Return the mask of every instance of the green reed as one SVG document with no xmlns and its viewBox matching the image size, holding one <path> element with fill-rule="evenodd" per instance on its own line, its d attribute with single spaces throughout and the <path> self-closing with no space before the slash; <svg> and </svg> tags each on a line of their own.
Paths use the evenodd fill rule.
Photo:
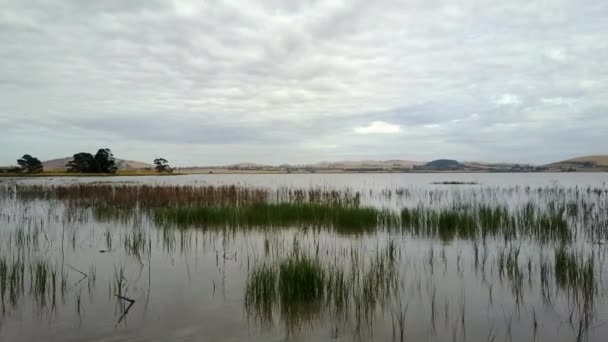
<svg viewBox="0 0 608 342">
<path fill-rule="evenodd" d="M 4 309 L 6 299 L 12 305 L 16 304 L 19 298 L 23 294 L 25 268 L 24 263 L 18 258 L 8 259 L 0 256 L 0 303 Z"/>
<path fill-rule="evenodd" d="M 149 237 L 140 229 L 134 229 L 129 233 L 125 234 L 124 239 L 124 246 L 125 250 L 128 255 L 136 257 L 137 259 L 141 259 L 141 256 L 145 254 L 147 248 L 150 242 Z"/>
<path fill-rule="evenodd" d="M 49 263 L 42 260 L 34 261 L 30 266 L 30 290 L 41 307 L 45 307 L 48 297 L 54 302 L 55 300 L 58 278 L 58 271 Z"/>
<path fill-rule="evenodd" d="M 564 246 L 560 246 L 555 248 L 554 257 L 554 264 L 555 280 L 558 287 L 566 290 L 577 299 L 583 299 L 584 302 L 592 302 L 596 290 L 597 282 L 595 268 L 594 269 L 595 257 L 593 254 L 589 257 L 585 258 L 582 254 L 578 254 Z"/>
<path fill-rule="evenodd" d="M 326 313 L 346 320 L 354 312 L 354 323 L 358 330 L 362 328 L 364 323 L 371 324 L 375 313 L 389 302 L 391 293 L 397 278 L 396 260 L 397 256 L 396 247 L 392 242 L 385 250 L 380 250 L 366 263 L 361 263 L 358 251 L 352 251 L 350 267 L 343 264 L 325 261 L 305 253 L 294 250 L 291 255 L 272 264 L 265 263 L 255 266 L 248 276 L 245 289 L 245 307 L 247 314 L 266 324 L 273 322 L 273 312 L 280 313 L 280 318 L 285 324 L 288 333 L 297 332 L 302 325 L 321 319 Z"/>
<path fill-rule="evenodd" d="M 511 212 L 505 206 L 473 205 L 454 205 L 450 207 L 442 208 L 423 207 L 405 208 L 401 211 L 401 223 L 403 228 L 416 236 L 422 236 L 438 238 L 444 241 L 450 241 L 454 239 L 475 240 L 479 238 L 501 238 L 508 241 L 520 238 L 530 238 L 542 241 L 571 241 L 572 232 L 562 212 L 548 212 L 530 203 L 517 210 Z"/>
<path fill-rule="evenodd" d="M 157 209 L 152 212 L 154 221 L 160 225 L 173 224 L 183 227 L 200 227 L 204 228 L 219 227 L 289 227 L 293 226 L 316 227 L 332 227 L 339 232 L 357 232 L 373 230 L 387 217 L 391 216 L 384 211 L 373 208 L 350 207 L 305 203 L 280 203 L 276 204 L 260 203 L 241 207 L 224 207 L 220 206 L 206 207 L 174 208 L 167 208 Z"/>
</svg>

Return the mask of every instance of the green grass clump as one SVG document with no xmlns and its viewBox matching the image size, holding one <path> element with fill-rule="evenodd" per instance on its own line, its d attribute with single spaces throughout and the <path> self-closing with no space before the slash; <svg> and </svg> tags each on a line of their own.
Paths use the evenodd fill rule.
<svg viewBox="0 0 608 342">
<path fill-rule="evenodd" d="M 273 310 L 278 305 L 283 320 L 289 333 L 299 330 L 303 323 L 312 321 L 317 318 L 324 302 L 327 286 L 327 270 L 323 267 L 318 259 L 302 254 L 295 253 L 290 257 L 281 261 L 277 265 L 269 267 L 264 265 L 253 270 L 248 278 L 245 293 L 245 306 L 247 311 L 263 323 L 272 323 Z"/>
<path fill-rule="evenodd" d="M 294 258 L 288 259 L 282 262 L 279 267 L 279 281 L 278 286 L 281 302 L 286 303 L 301 301 L 309 302 L 318 300 L 323 298 L 324 293 L 325 273 L 319 261 L 306 256 L 297 256 Z"/>
<path fill-rule="evenodd" d="M 273 302 L 276 297 L 276 289 L 277 273 L 275 269 L 262 264 L 262 266 L 254 269 L 248 277 L 245 298 L 245 307 L 258 318 L 262 322 L 268 323 L 272 321 Z"/>
<path fill-rule="evenodd" d="M 351 254 L 350 265 L 336 262 L 324 262 L 316 256 L 312 256 L 296 251 L 286 258 L 279 260 L 273 265 L 264 264 L 254 267 L 247 279 L 245 290 L 245 309 L 247 314 L 265 323 L 272 323 L 273 312 L 280 313 L 280 317 L 290 334 L 296 332 L 303 325 L 323 318 L 327 314 L 348 320 L 350 313 L 354 313 L 355 325 L 360 327 L 363 322 L 371 322 L 378 309 L 382 308 L 390 299 L 390 294 L 397 278 L 397 252 L 395 244 L 391 242 L 385 250 L 377 251 L 367 263 L 360 259 L 357 253 Z"/>
<path fill-rule="evenodd" d="M 58 273 L 49 262 L 41 260 L 33 262 L 30 266 L 30 274 L 31 278 L 30 289 L 39 305 L 43 307 L 47 304 L 47 299 L 51 299 L 54 304 L 58 280 Z"/>
<path fill-rule="evenodd" d="M 5 302 L 10 303 L 14 305 L 22 294 L 24 281 L 24 272 L 25 268 L 23 262 L 18 259 L 9 260 L 4 257 L 0 257 L 0 303 L 4 309 Z"/>
<path fill-rule="evenodd" d="M 404 208 L 401 213 L 402 228 L 412 231 L 416 235 L 420 235 L 439 238 L 444 241 L 450 241 L 456 238 L 465 239 L 470 239 L 475 238 L 478 232 L 478 222 L 475 217 L 466 211 L 453 209 L 430 209 L 419 207 L 414 209 Z"/>
<path fill-rule="evenodd" d="M 227 206 L 191 207 L 167 208 L 153 210 L 153 218 L 157 224 L 173 224 L 184 227 L 192 226 L 197 227 L 281 227 L 294 226 L 331 227 L 341 232 L 357 232 L 376 229 L 383 214 L 381 210 L 370 208 L 349 207 L 307 203 L 279 203 L 275 204 L 263 203 L 237 207 Z"/>
<path fill-rule="evenodd" d="M 555 249 L 554 263 L 555 262 L 554 268 L 556 284 L 561 288 L 566 290 L 577 299 L 581 299 L 585 302 L 591 302 L 596 291 L 596 280 L 594 266 L 594 256 L 585 259 L 582 255 L 578 255 L 564 246 L 560 246 Z"/>
<path fill-rule="evenodd" d="M 528 238 L 540 241 L 558 241 L 567 242 L 572 239 L 572 231 L 564 215 L 564 210 L 557 208 L 543 209 L 529 202 L 528 204 L 514 211 L 509 211 L 506 206 L 492 206 L 483 204 L 475 205 L 455 205 L 445 208 L 436 208 L 419 206 L 415 208 L 404 208 L 401 212 L 401 220 L 402 228 L 416 236 L 421 236 L 440 239 L 444 241 L 450 241 L 454 239 L 475 240 L 479 237 L 503 238 L 506 242 L 520 238 Z"/>
</svg>

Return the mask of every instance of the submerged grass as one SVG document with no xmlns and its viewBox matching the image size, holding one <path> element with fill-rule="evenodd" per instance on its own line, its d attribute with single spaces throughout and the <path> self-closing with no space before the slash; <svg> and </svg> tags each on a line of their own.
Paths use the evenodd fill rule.
<svg viewBox="0 0 608 342">
<path fill-rule="evenodd" d="M 554 258 L 555 263 L 554 268 L 556 284 L 561 288 L 566 290 L 577 299 L 581 299 L 585 302 L 591 303 L 596 292 L 596 278 L 594 264 L 595 260 L 595 256 L 585 257 L 572 251 L 564 246 L 560 246 L 555 249 Z"/>
<path fill-rule="evenodd" d="M 475 240 L 479 238 L 502 238 L 506 240 L 514 240 L 520 238 L 531 238 L 543 241 L 570 241 L 572 237 L 572 231 L 562 212 L 545 211 L 531 203 L 513 212 L 503 206 L 491 206 L 482 204 L 477 206 L 467 205 L 454 206 L 446 208 L 430 208 L 424 207 L 406 208 L 401 211 L 401 222 L 404 229 L 415 235 L 438 238 L 444 241 L 450 241 L 456 238 L 460 239 Z"/>
<path fill-rule="evenodd" d="M 8 304 L 15 305 L 23 292 L 24 284 L 24 278 L 25 270 L 24 263 L 19 259 L 15 258 L 9 259 L 0 256 L 0 304 L 4 313 L 7 302 Z"/>
<path fill-rule="evenodd" d="M 448 328 L 452 291 L 446 295 L 438 282 L 470 276 L 466 263 L 469 259 L 488 290 L 489 304 L 494 306 L 493 291 L 503 291 L 494 283 L 505 281 L 511 286 L 517 310 L 534 300 L 535 286 L 539 286 L 546 304 L 554 303 L 557 309 L 576 308 L 581 319 L 583 330 L 587 330 L 603 284 L 602 270 L 606 256 L 602 239 L 608 238 L 608 194 L 604 189 L 578 188 L 531 188 L 433 187 L 440 190 L 400 189 L 380 189 L 364 193 L 364 199 L 391 209 L 380 209 L 361 205 L 360 193 L 352 190 L 294 189 L 267 190 L 236 186 L 202 187 L 82 185 L 49 187 L 2 185 L 0 191 L 0 220 L 13 228 L 4 240 L 0 257 L 0 297 L 3 309 L 17 302 L 26 287 L 38 306 L 54 301 L 55 287 L 67 288 L 67 276 L 47 251 L 58 250 L 58 232 L 42 226 L 49 223 L 70 225 L 90 220 L 134 226 L 114 242 L 115 251 L 140 261 L 140 276 L 143 265 L 141 258 L 147 254 L 151 271 L 152 240 L 170 256 L 180 247 L 185 256 L 189 249 L 198 253 L 199 244 L 215 249 L 217 266 L 231 262 L 249 270 L 245 290 L 245 305 L 247 313 L 263 322 L 274 322 L 277 316 L 290 333 L 307 324 L 333 318 L 358 332 L 390 311 L 396 335 L 404 341 L 407 306 L 418 299 L 425 307 L 416 308 L 417 315 L 429 309 L 434 334 L 440 321 L 441 299 L 445 294 L 445 321 Z M 140 278 L 121 266 L 110 276 L 108 291 L 124 315 L 128 310 L 122 297 L 141 287 Z M 244 236 L 226 229 L 300 228 L 289 232 L 268 231 L 260 255 L 248 246 L 226 253 L 231 238 Z M 370 241 L 384 243 L 387 237 L 410 242 L 410 237 L 431 238 L 429 256 L 420 256 L 417 246 L 428 241 L 407 245 L 411 254 L 401 263 L 398 247 L 391 241 L 385 249 L 369 250 Z M 362 239 L 336 239 L 330 234 L 306 234 L 313 229 L 326 229 L 340 233 L 371 232 L 380 234 Z M 291 235 L 313 237 L 315 246 L 294 247 L 291 253 L 280 245 Z M 457 239 L 472 240 L 473 256 L 461 255 L 460 244 L 437 247 L 437 241 L 452 241 Z M 108 253 L 112 251 L 113 240 L 109 228 L 101 232 L 103 239 L 90 238 L 92 242 L 100 241 Z M 82 238 L 75 227 L 66 238 L 61 234 L 62 243 L 68 239 L 74 248 Z M 48 198 L 53 206 L 47 217 L 37 206 Z M 465 300 L 463 296 L 459 315 L 461 331 L 465 331 Z M 451 269 L 446 251 L 455 251 L 455 266 Z M 173 227 L 222 230 L 207 233 Z M 531 257 L 529 251 L 539 247 L 539 258 Z M 435 269 L 442 259 L 444 267 L 443 276 Z M 89 281 L 94 283 L 95 271 L 93 267 L 88 274 Z M 399 277 L 398 268 L 409 269 L 405 277 Z M 155 239 L 150 223 L 160 227 Z M 69 220 L 54 212 L 60 207 Z M 221 235 L 223 252 L 216 248 Z M 343 241 L 355 241 L 349 250 Z M 29 273 L 28 283 L 24 286 L 24 273 Z M 261 264 L 254 262 L 258 256 L 265 261 Z M 468 280 L 454 286 L 468 286 Z M 78 293 L 77 306 L 80 315 L 80 297 Z M 586 251 L 576 253 L 573 246 Z M 1 206 L 5 202 L 16 209 Z M 569 298 L 560 302 L 560 296 Z"/>
<path fill-rule="evenodd" d="M 265 324 L 270 324 L 273 320 L 273 312 L 277 305 L 289 333 L 300 330 L 303 323 L 313 321 L 321 309 L 325 296 L 327 285 L 327 272 L 323 267 L 318 259 L 302 254 L 295 253 L 290 257 L 275 265 L 269 266 L 265 264 L 255 268 L 248 277 L 245 293 L 245 306 L 248 314 Z"/>
<path fill-rule="evenodd" d="M 280 313 L 280 319 L 285 325 L 288 334 L 296 333 L 304 325 L 321 319 L 327 314 L 335 318 L 347 320 L 350 314 L 354 313 L 354 324 L 359 331 L 365 323 L 371 324 L 376 311 L 388 303 L 397 276 L 395 248 L 394 244 L 390 244 L 385 250 L 379 251 L 366 263 L 361 262 L 358 252 L 352 252 L 349 268 L 342 264 L 322 261 L 319 257 L 296 251 L 286 258 L 271 264 L 264 263 L 253 268 L 248 277 L 245 289 L 245 308 L 248 315 L 266 324 L 273 323 L 273 313 Z"/>
<path fill-rule="evenodd" d="M 55 185 L 21 185 L 5 186 L 0 189 L 0 195 L 10 196 L 14 193 L 19 200 L 48 199 L 53 199 L 77 202 L 83 204 L 125 208 L 134 208 L 138 206 L 142 208 L 188 206 L 241 205 L 267 202 L 272 200 L 277 201 L 323 203 L 338 205 L 358 205 L 361 197 L 359 192 L 347 190 L 335 190 L 319 188 L 300 189 L 282 188 L 274 190 L 236 185 L 202 186 L 192 186 L 182 185 L 176 186 L 97 184 L 87 184 Z"/>
<path fill-rule="evenodd" d="M 203 227 L 222 226 L 239 227 L 262 226 L 330 226 L 337 231 L 350 232 L 372 231 L 386 228 L 395 229 L 400 228 L 416 236 L 436 238 L 446 241 L 457 239 L 476 240 L 480 238 L 501 238 L 507 240 L 530 238 L 543 242 L 554 241 L 569 242 L 582 232 L 589 240 L 600 241 L 608 239 L 608 192 L 603 188 L 522 187 L 500 188 L 484 187 L 422 190 L 410 189 L 383 189 L 371 191 L 367 194 L 348 188 L 338 190 L 323 188 L 257 188 L 238 185 L 206 186 L 176 186 L 89 184 L 55 185 L 13 185 L 0 185 L 0 196 L 22 200 L 50 199 L 66 201 L 70 220 L 77 220 L 87 213 L 73 208 L 93 208 L 93 218 L 102 222 L 119 221 L 124 223 L 141 222 L 148 214 L 158 223 Z M 404 208 L 399 212 L 361 206 L 362 195 L 380 201 L 397 199 Z M 409 201 L 413 198 L 419 198 L 418 205 Z"/>
<path fill-rule="evenodd" d="M 358 232 L 375 229 L 389 214 L 379 209 L 355 207 L 335 206 L 307 203 L 280 203 L 276 204 L 261 203 L 240 207 L 224 207 L 220 206 L 188 208 L 167 208 L 157 209 L 152 212 L 154 221 L 159 225 L 174 224 L 181 227 L 202 227 L 206 228 L 217 227 L 288 227 L 292 226 L 317 227 L 329 226 L 341 232 Z"/>
</svg>

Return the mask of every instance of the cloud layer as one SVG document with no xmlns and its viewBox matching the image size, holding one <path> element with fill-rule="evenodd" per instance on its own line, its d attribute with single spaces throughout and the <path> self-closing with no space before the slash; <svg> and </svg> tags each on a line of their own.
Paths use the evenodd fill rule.
<svg viewBox="0 0 608 342">
<path fill-rule="evenodd" d="M 0 150 L 0 164 L 10 164 L 25 152 L 47 159 L 108 146 L 120 157 L 148 161 L 160 155 L 179 165 L 219 164 L 244 161 L 267 163 L 301 163 L 329 159 L 383 158 L 424 159 L 451 157 L 464 160 L 547 161 L 581 154 L 606 153 L 608 125 L 608 5 L 600 1 L 447 1 L 355 0 L 163 1 L 84 1 L 0 0 L 0 145 L 12 147 Z"/>
</svg>

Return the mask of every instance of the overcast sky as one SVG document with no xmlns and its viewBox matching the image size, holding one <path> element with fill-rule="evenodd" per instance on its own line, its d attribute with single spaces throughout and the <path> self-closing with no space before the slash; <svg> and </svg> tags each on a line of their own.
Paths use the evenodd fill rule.
<svg viewBox="0 0 608 342">
<path fill-rule="evenodd" d="M 595 0 L 490 1 L 312 0 L 244 0 L 240 1 L 198 0 L 140 0 L 66 1 L 0 0 L 0 165 L 12 164 L 25 152 L 44 160 L 109 146 L 117 157 L 150 162 L 155 157 L 164 157 L 176 165 L 215 165 L 247 161 L 277 164 L 352 159 L 398 159 L 427 160 L 446 157 L 467 161 L 503 161 L 546 162 L 579 155 L 608 153 L 608 2 Z"/>
</svg>

